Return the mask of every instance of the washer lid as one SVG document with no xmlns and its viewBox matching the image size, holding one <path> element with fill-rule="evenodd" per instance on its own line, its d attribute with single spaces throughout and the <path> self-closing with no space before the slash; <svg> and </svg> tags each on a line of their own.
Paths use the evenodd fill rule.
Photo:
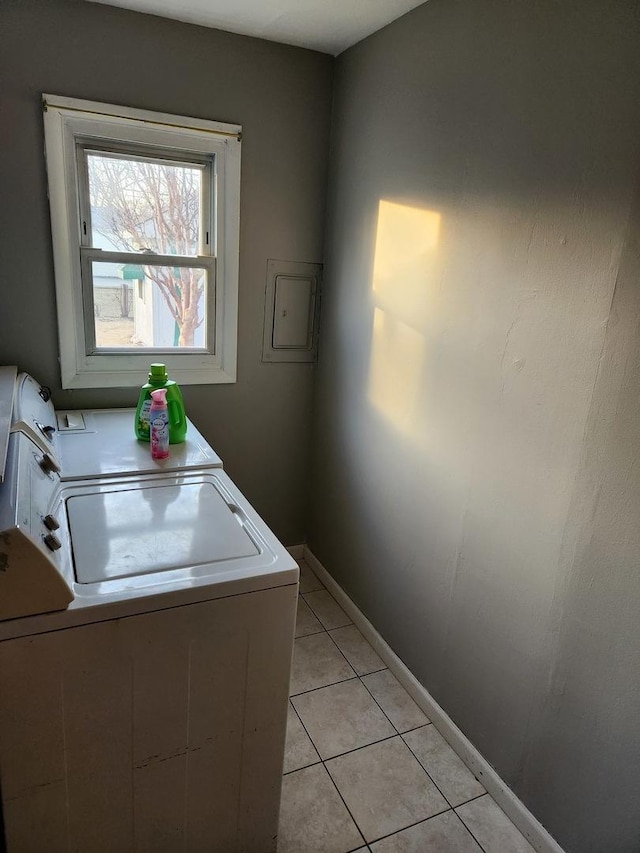
<svg viewBox="0 0 640 853">
<path fill-rule="evenodd" d="M 183 484 L 137 486 L 129 484 L 70 497 L 66 503 L 74 558 L 75 573 L 78 583 L 91 583 L 249 557 L 261 553 L 244 525 L 243 512 L 234 505 L 229 505 L 211 481 Z"/>
</svg>

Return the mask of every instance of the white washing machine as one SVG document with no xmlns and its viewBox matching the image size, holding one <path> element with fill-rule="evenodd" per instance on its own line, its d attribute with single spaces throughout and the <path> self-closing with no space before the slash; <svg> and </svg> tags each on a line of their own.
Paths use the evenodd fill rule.
<svg viewBox="0 0 640 853">
<path fill-rule="evenodd" d="M 190 423 L 186 445 L 172 447 L 170 460 L 157 463 L 133 436 L 133 410 L 56 413 L 37 382 L 0 368 L 0 469 L 5 450 L 4 480 L 0 488 L 0 781 L 5 839 L 8 853 L 199 851 L 266 853 L 275 850 L 298 576 L 297 565 L 225 474 L 220 460 Z M 12 433 L 3 439 L 2 426 L 8 419 Z M 7 420 L 9 386 L 15 401 Z"/>
</svg>

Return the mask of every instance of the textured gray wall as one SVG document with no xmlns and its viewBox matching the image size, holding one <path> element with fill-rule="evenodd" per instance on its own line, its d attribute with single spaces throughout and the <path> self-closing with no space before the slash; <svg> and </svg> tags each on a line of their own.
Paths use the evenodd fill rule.
<svg viewBox="0 0 640 853">
<path fill-rule="evenodd" d="M 640 25 L 637 3 L 432 0 L 343 54 L 337 62 L 321 350 L 314 421 L 310 546 L 402 658 L 524 802 L 570 853 L 636 853 L 640 847 L 640 648 L 639 436 L 640 410 L 638 216 L 626 230 L 633 203 L 640 142 Z"/>
<path fill-rule="evenodd" d="M 52 387 L 58 406 L 134 405 L 138 396 L 135 391 L 61 392 L 49 217 L 46 187 L 40 95 L 45 92 L 243 124 L 239 318 L 238 382 L 228 386 L 194 386 L 183 389 L 188 412 L 224 459 L 227 470 L 282 539 L 290 544 L 303 541 L 313 369 L 308 365 L 264 365 L 260 364 L 267 258 L 321 262 L 333 61 L 330 56 L 89 3 L 63 0 L 2 0 L 0 7 L 0 257 L 2 261 L 0 293 L 0 363 L 16 363 Z"/>
</svg>

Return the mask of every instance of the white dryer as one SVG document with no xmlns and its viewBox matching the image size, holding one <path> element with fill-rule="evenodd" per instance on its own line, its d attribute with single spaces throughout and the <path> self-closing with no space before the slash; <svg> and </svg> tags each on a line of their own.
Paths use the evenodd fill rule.
<svg viewBox="0 0 640 853">
<path fill-rule="evenodd" d="M 298 575 L 296 564 L 224 472 L 219 459 L 190 423 L 187 444 L 173 448 L 169 463 L 155 463 L 133 436 L 133 411 L 56 413 L 34 380 L 19 379 L 0 500 L 0 784 L 7 851 L 106 851 L 201 851 L 266 853 L 275 849 Z M 36 408 L 23 399 L 36 389 Z"/>
</svg>

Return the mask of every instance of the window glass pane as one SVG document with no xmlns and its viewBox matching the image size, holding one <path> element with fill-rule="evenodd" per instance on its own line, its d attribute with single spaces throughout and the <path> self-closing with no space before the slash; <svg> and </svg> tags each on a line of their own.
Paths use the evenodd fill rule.
<svg viewBox="0 0 640 853">
<path fill-rule="evenodd" d="M 201 198 L 203 167 L 198 165 L 158 161 L 92 152 L 87 152 L 87 159 L 92 229 L 91 238 L 93 247 L 114 251 L 151 251 L 159 254 L 198 255 L 201 243 Z"/>
<path fill-rule="evenodd" d="M 96 347 L 134 349 L 142 347 L 167 349 L 174 348 L 206 348 L 207 271 L 203 268 L 172 267 L 166 266 L 92 262 L 94 317 Z"/>
</svg>

